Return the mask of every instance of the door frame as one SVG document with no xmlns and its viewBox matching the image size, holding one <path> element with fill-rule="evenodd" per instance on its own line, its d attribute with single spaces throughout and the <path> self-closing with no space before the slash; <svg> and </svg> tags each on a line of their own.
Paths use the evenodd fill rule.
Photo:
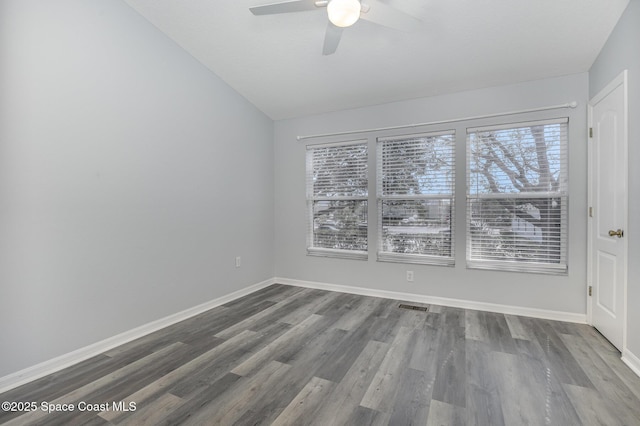
<svg viewBox="0 0 640 426">
<path fill-rule="evenodd" d="M 629 204 L 628 147 L 628 73 L 625 69 L 588 102 L 588 126 L 590 130 L 593 126 L 593 107 L 617 88 L 622 85 L 623 95 L 623 115 L 625 122 L 622 138 L 622 146 L 627 160 L 622 164 L 626 190 L 626 196 L 624 201 L 623 212 L 624 219 L 621 227 L 627 232 L 629 219 L 628 208 Z M 622 326 L 622 345 L 621 352 L 625 353 L 627 346 L 627 310 L 628 256 L 628 236 L 619 240 L 623 245 L 623 253 L 625 265 L 623 276 L 623 289 L 622 293 L 623 301 Z M 592 218 L 588 216 L 588 228 L 587 233 L 588 237 L 587 254 L 587 294 L 590 287 L 593 283 L 594 266 L 592 260 L 594 247 L 593 243 L 594 237 L 593 233 Z M 588 206 L 593 206 L 593 193 L 594 189 L 593 174 L 593 148 L 589 134 L 588 137 Z M 594 297 L 587 296 L 587 323 L 593 326 L 593 309 Z"/>
</svg>

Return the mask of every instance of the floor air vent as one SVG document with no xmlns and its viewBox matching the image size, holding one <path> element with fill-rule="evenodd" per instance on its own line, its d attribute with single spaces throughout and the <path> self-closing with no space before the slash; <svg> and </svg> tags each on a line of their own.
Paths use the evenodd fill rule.
<svg viewBox="0 0 640 426">
<path fill-rule="evenodd" d="M 421 311 L 425 312 L 429 309 L 427 307 L 417 306 L 415 305 L 401 304 L 400 303 L 399 308 L 404 309 L 417 311 Z"/>
</svg>

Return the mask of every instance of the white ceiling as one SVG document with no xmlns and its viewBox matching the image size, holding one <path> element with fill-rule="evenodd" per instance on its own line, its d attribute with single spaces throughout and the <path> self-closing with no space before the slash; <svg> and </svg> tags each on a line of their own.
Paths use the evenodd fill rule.
<svg viewBox="0 0 640 426">
<path fill-rule="evenodd" d="M 279 0 L 124 0 L 130 5 L 270 117 L 275 120 L 426 96 L 538 79 L 588 71 L 629 1 L 619 0 L 378 0 L 418 17 L 423 25 L 409 33 L 391 29 L 360 20 L 344 32 L 336 53 L 328 56 L 321 55 L 327 20 L 325 9 L 277 15 L 255 16 L 248 10 L 249 6 L 271 3 Z"/>
</svg>

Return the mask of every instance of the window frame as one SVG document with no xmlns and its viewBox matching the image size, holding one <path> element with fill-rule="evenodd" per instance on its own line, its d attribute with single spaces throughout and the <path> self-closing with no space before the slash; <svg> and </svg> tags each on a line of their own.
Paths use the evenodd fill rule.
<svg viewBox="0 0 640 426">
<path fill-rule="evenodd" d="M 368 253 L 369 249 L 368 238 L 369 217 L 368 213 L 369 203 L 369 195 L 368 184 L 369 180 L 368 167 L 369 155 L 368 140 L 364 139 L 359 139 L 339 142 L 316 144 L 310 144 L 306 146 L 306 191 L 307 213 L 307 255 L 359 260 L 368 260 Z M 315 169 L 313 164 L 314 152 L 323 149 L 353 147 L 358 146 L 365 148 L 365 156 L 364 161 L 357 164 L 364 167 L 366 183 L 364 195 L 319 195 L 315 193 L 315 186 L 313 181 Z M 364 239 L 366 247 L 365 250 L 345 249 L 316 246 L 316 240 L 315 217 L 315 208 L 316 202 L 347 202 L 351 201 L 364 203 L 364 209 L 366 221 L 364 226 L 365 234 Z"/>
<path fill-rule="evenodd" d="M 467 153 L 466 166 L 466 213 L 465 217 L 466 237 L 466 266 L 470 269 L 480 269 L 561 275 L 568 275 L 569 191 L 568 155 L 569 147 L 569 117 L 563 117 L 505 124 L 492 125 L 473 128 L 467 128 L 466 149 Z M 558 176 L 558 189 L 554 191 L 543 191 L 478 193 L 472 194 L 472 182 L 475 172 L 471 171 L 472 154 L 471 149 L 472 135 L 498 131 L 506 131 L 538 126 L 550 126 L 560 124 L 558 161 L 559 165 Z M 474 252 L 474 247 L 480 244 L 477 239 L 473 241 L 477 233 L 472 232 L 473 209 L 472 204 L 481 200 L 507 200 L 513 200 L 515 206 L 519 200 L 533 200 L 536 199 L 547 199 L 552 200 L 559 199 L 560 207 L 558 213 L 559 228 L 558 233 L 558 249 L 553 251 L 558 253 L 558 263 L 552 262 L 550 258 L 543 262 L 529 260 L 501 259 L 490 258 Z M 526 237 L 519 236 L 512 239 L 518 243 L 523 242 Z M 519 220 L 520 216 L 512 218 L 512 227 L 514 219 Z M 534 232 L 538 231 L 533 227 Z"/>
<path fill-rule="evenodd" d="M 381 262 L 391 262 L 413 264 L 421 264 L 443 266 L 455 266 L 455 192 L 457 167 L 456 162 L 456 132 L 453 128 L 448 130 L 430 131 L 412 134 L 378 137 L 376 143 L 376 191 L 377 231 L 377 260 Z M 384 147 L 385 143 L 401 143 L 405 141 L 407 146 L 418 145 L 425 142 L 416 142 L 422 138 L 434 138 L 443 137 L 450 137 L 449 143 L 451 150 L 450 155 L 447 159 L 450 163 L 450 176 L 444 179 L 449 181 L 449 191 L 445 192 L 426 194 L 422 193 L 386 194 L 384 189 L 385 169 L 402 160 L 397 157 L 391 159 L 391 164 L 385 162 L 384 155 L 385 151 Z M 448 212 L 449 219 L 448 228 L 448 246 L 444 249 L 449 252 L 448 256 L 419 253 L 404 253 L 385 250 L 385 229 L 390 228 L 384 224 L 384 207 L 387 202 L 406 202 L 410 206 L 416 203 L 423 203 L 430 200 L 449 201 Z M 418 244 L 428 244 L 428 233 L 422 239 L 412 238 L 418 240 Z M 401 234 L 398 235 L 412 235 L 409 233 Z"/>
</svg>

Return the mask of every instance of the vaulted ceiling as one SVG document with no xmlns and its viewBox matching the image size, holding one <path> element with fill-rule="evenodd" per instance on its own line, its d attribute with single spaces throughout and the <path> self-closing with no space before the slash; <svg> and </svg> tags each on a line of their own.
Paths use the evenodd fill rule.
<svg viewBox="0 0 640 426">
<path fill-rule="evenodd" d="M 588 71 L 630 0 L 372 0 L 372 9 L 379 2 L 420 19 L 419 25 L 405 32 L 361 20 L 344 31 L 336 53 L 326 56 L 321 53 L 328 19 L 325 9 L 275 15 L 253 16 L 248 7 L 279 1 L 270 0 L 124 0 L 131 6 L 270 117 L 275 120 L 472 89 L 520 82 Z"/>
</svg>

